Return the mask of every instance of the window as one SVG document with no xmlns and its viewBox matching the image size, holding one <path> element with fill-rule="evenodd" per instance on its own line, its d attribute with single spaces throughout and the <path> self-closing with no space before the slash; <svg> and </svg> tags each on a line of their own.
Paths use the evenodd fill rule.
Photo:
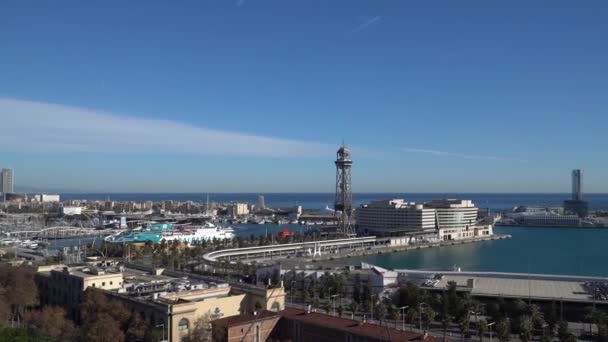
<svg viewBox="0 0 608 342">
<path fill-rule="evenodd" d="M 181 331 L 188 330 L 189 326 L 188 328 L 189 323 L 187 319 L 184 318 L 180 320 L 178 326 L 178 330 Z"/>
<path fill-rule="evenodd" d="M 104 282 L 102 282 L 102 287 L 104 287 L 106 283 Z"/>
<path fill-rule="evenodd" d="M 111 281 L 108 283 L 111 285 L 113 285 L 113 282 Z"/>
</svg>

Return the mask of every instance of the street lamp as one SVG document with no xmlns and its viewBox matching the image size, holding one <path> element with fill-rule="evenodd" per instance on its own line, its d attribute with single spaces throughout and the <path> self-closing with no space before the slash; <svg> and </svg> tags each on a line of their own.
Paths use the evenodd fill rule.
<svg viewBox="0 0 608 342">
<path fill-rule="evenodd" d="M 403 306 L 398 309 L 402 311 L 402 330 L 405 331 L 405 309 L 409 308 L 409 306 Z"/>
<path fill-rule="evenodd" d="M 291 303 L 294 304 L 294 300 L 293 302 L 294 296 L 294 285 L 296 282 L 297 281 L 293 280 L 291 282 L 291 290 L 290 288 L 291 296 Z"/>
<path fill-rule="evenodd" d="M 487 325 L 489 328 L 490 338 L 490 342 L 492 342 L 492 326 L 497 322 L 490 322 L 492 323 L 488 323 Z"/>
<path fill-rule="evenodd" d="M 164 323 L 162 324 L 156 325 L 156 327 L 162 327 L 162 340 L 163 342 L 166 341 L 165 338 L 165 325 Z"/>
<path fill-rule="evenodd" d="M 475 323 L 476 323 L 478 327 L 479 325 L 478 314 L 482 314 L 480 313 L 482 312 L 470 311 L 470 313 L 475 315 Z M 467 332 L 470 332 L 470 327 L 467 327 L 469 331 Z M 478 330 L 478 334 L 479 336 L 479 332 Z"/>
<path fill-rule="evenodd" d="M 335 295 L 331 295 L 330 298 L 332 299 L 333 309 L 333 313 L 335 317 L 336 314 L 335 301 L 335 297 L 339 296 L 337 295 L 339 294 L 333 294 Z"/>
<path fill-rule="evenodd" d="M 424 306 L 428 306 L 428 304 L 423 302 L 419 304 L 419 319 L 420 329 L 422 332 L 422 307 Z"/>
</svg>

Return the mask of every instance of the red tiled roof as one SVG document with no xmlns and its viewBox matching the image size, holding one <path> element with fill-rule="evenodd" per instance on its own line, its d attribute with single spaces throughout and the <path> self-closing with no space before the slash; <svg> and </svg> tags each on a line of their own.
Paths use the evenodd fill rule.
<svg viewBox="0 0 608 342">
<path fill-rule="evenodd" d="M 346 331 L 355 335 L 363 336 L 380 339 L 384 339 L 388 341 L 421 341 L 423 336 L 419 333 L 398 330 L 393 328 L 385 327 L 368 323 L 362 324 L 358 321 L 315 312 L 306 315 L 306 310 L 291 308 L 287 308 L 278 314 L 286 318 L 300 321 L 304 323 L 315 325 Z M 441 339 L 428 335 L 423 341 L 438 341 Z"/>
<path fill-rule="evenodd" d="M 232 316 L 227 317 L 215 320 L 214 319 L 211 324 L 228 327 L 243 324 L 248 322 L 275 317 L 279 317 L 279 313 L 271 311 L 263 310 L 256 315 L 252 314 L 244 314 Z"/>
</svg>

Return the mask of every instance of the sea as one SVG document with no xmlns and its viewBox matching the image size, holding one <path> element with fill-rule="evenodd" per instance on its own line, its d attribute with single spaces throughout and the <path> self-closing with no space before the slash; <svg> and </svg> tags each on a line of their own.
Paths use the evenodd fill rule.
<svg viewBox="0 0 608 342">
<path fill-rule="evenodd" d="M 355 206 L 375 200 L 401 198 L 414 202 L 424 202 L 436 199 L 455 198 L 472 200 L 479 208 L 489 208 L 495 210 L 507 210 L 516 206 L 527 205 L 536 205 L 557 206 L 562 204 L 564 200 L 570 198 L 570 194 L 562 193 L 541 194 L 527 193 L 397 193 L 354 193 L 353 198 Z M 271 207 L 301 206 L 306 209 L 321 209 L 327 206 L 332 207 L 335 197 L 334 193 L 220 193 L 216 194 L 210 193 L 209 197 L 210 201 L 219 203 L 240 202 L 257 203 L 259 194 L 265 197 L 265 205 Z M 207 197 L 207 193 L 62 193 L 61 200 L 102 200 L 125 201 L 162 201 L 167 200 L 205 202 Z M 595 194 L 586 194 L 584 199 L 589 202 L 590 210 L 608 209 L 608 194 L 593 193 Z"/>
<path fill-rule="evenodd" d="M 457 267 L 464 271 L 481 271 L 556 274 L 590 276 L 608 276 L 608 228 L 561 228 L 496 226 L 494 231 L 498 234 L 510 234 L 512 239 L 489 241 L 460 245 L 346 259 L 351 264 L 366 262 L 389 268 L 400 269 L 449 270 Z M 416 193 L 365 193 L 352 195 L 356 205 L 379 199 L 396 198 L 404 198 L 410 201 L 421 202 L 439 198 L 452 198 L 471 199 L 478 207 L 496 210 L 508 210 L 516 206 L 529 205 L 559 206 L 570 194 L 542 194 Z M 300 205 L 307 209 L 319 209 L 332 206 L 334 195 L 329 193 L 305 193 L 301 194 L 270 193 L 264 194 L 266 206 L 277 207 Z M 117 201 L 171 200 L 182 201 L 206 201 L 206 194 L 62 194 L 62 200 L 73 199 L 104 200 L 108 198 Z M 311 229 L 299 225 L 253 224 L 232 225 L 237 236 L 264 235 L 274 235 L 287 226 L 290 230 L 301 231 Z M 216 202 L 245 202 L 256 203 L 259 194 L 210 194 L 210 200 Z M 608 210 L 608 194 L 587 194 L 585 198 L 591 210 Z M 54 242 L 60 246 L 73 245 L 76 241 L 60 241 Z"/>
</svg>

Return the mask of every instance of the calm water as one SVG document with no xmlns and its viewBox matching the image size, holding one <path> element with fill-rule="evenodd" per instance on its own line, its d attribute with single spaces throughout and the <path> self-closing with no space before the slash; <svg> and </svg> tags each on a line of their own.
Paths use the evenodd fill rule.
<svg viewBox="0 0 608 342">
<path fill-rule="evenodd" d="M 435 270 L 447 270 L 456 265 L 464 271 L 484 271 L 559 274 L 608 276 L 608 229 L 552 228 L 518 227 L 496 227 L 495 232 L 502 234 L 511 234 L 513 239 L 490 241 L 438 248 L 427 249 L 357 258 L 342 259 L 354 264 L 363 261 L 390 268 L 405 268 Z M 311 229 L 300 225 L 250 224 L 232 225 L 237 236 L 264 235 L 274 235 L 288 225 L 290 230 L 301 232 Z M 50 250 L 56 250 L 66 246 L 78 246 L 79 239 L 70 240 L 56 240 L 51 242 Z M 80 244 L 91 243 L 93 239 L 80 239 Z"/>
<path fill-rule="evenodd" d="M 520 227 L 505 227 L 495 227 L 495 233 L 512 234 L 512 239 L 491 241 L 389 254 L 348 259 L 350 263 L 363 261 L 389 268 L 404 268 L 438 270 L 451 269 L 455 264 L 464 271 L 484 271 L 583 275 L 608 276 L 608 229 L 552 228 Z"/>
<path fill-rule="evenodd" d="M 411 201 L 422 202 L 440 198 L 454 198 L 471 199 L 479 207 L 489 208 L 497 210 L 502 209 L 508 209 L 520 205 L 560 205 L 564 200 L 569 198 L 570 194 L 521 194 L 457 193 L 362 193 L 353 195 L 356 206 L 374 200 L 393 198 L 404 198 Z M 70 194 L 60 194 L 63 200 L 77 199 L 98 200 L 130 201 L 143 201 L 148 200 L 159 201 L 163 200 L 192 201 L 202 202 L 206 200 L 206 194 L 182 193 L 108 193 Z M 269 193 L 264 195 L 266 206 L 276 207 L 300 205 L 307 209 L 318 209 L 333 205 L 334 193 Z M 219 202 L 228 202 L 235 201 L 257 203 L 258 193 L 223 193 L 221 194 L 210 194 L 210 201 Z M 589 203 L 590 209 L 608 209 L 608 194 L 586 194 L 585 198 Z"/>
</svg>

